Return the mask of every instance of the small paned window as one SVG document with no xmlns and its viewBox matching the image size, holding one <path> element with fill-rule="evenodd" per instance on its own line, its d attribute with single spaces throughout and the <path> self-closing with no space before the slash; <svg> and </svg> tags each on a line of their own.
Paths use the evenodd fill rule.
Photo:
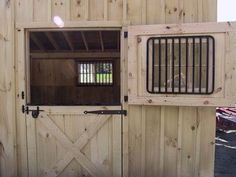
<svg viewBox="0 0 236 177">
<path fill-rule="evenodd" d="M 149 38 L 147 42 L 147 76 L 146 74 L 147 82 L 147 92 L 154 94 L 212 94 L 214 90 L 215 70 L 215 39 L 211 36 L 172 36 L 168 37 L 161 37 Z"/>
<path fill-rule="evenodd" d="M 78 63 L 78 85 L 81 86 L 87 86 L 91 85 L 102 86 L 108 86 L 113 84 L 113 62 L 111 61 L 81 61 L 79 62 Z"/>
</svg>

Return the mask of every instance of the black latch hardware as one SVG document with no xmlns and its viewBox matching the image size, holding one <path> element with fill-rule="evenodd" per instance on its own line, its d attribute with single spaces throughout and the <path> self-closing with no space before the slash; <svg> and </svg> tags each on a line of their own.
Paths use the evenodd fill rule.
<svg viewBox="0 0 236 177">
<path fill-rule="evenodd" d="M 126 30 L 124 33 L 124 38 L 128 38 L 128 32 Z"/>
<path fill-rule="evenodd" d="M 101 115 L 99 114 L 106 115 L 122 115 L 127 116 L 127 110 L 97 110 L 93 111 L 84 111 L 84 114 L 94 114 Z"/>
<path fill-rule="evenodd" d="M 29 107 L 28 106 L 24 106 L 23 104 L 22 109 L 22 113 L 30 114 L 28 113 L 31 112 L 32 112 L 32 117 L 34 118 L 38 118 L 38 117 L 40 113 L 41 112 L 45 110 L 39 110 L 41 109 L 37 106 L 36 110 L 29 109 Z"/>
<path fill-rule="evenodd" d="M 21 95 L 21 97 L 24 101 L 25 97 L 25 94 L 22 90 Z"/>
<path fill-rule="evenodd" d="M 124 102 L 128 102 L 128 96 L 124 96 Z"/>
</svg>

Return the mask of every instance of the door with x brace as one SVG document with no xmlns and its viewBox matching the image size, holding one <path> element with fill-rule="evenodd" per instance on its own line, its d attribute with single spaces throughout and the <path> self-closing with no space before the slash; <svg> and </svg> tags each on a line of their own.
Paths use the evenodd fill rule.
<svg viewBox="0 0 236 177">
<path fill-rule="evenodd" d="M 91 110 L 91 107 L 84 107 L 82 108 L 77 108 L 75 112 L 61 109 L 48 110 L 40 114 L 39 118 L 35 120 L 27 116 L 27 128 L 29 171 L 29 176 L 50 177 L 66 177 L 70 176 L 75 177 L 79 176 L 84 177 L 121 177 L 121 120 L 120 115 L 94 115 L 90 114 L 84 115 L 84 111 Z M 93 107 L 92 110 L 105 110 L 110 109 L 109 107 Z"/>
<path fill-rule="evenodd" d="M 18 57 L 17 61 L 18 81 L 18 88 L 19 94 L 18 109 L 23 111 L 19 115 L 20 121 L 26 123 L 21 127 L 25 129 L 25 139 L 26 145 L 22 148 L 27 151 L 27 171 L 26 176 L 31 177 L 122 177 L 122 140 L 121 136 L 122 122 L 122 116 L 119 112 L 121 105 L 115 106 L 40 106 L 37 113 L 38 106 L 27 105 L 26 101 L 27 93 L 28 77 L 28 70 L 30 63 L 27 63 L 27 51 L 25 54 L 27 43 L 25 29 L 20 29 L 17 34 L 17 53 Z M 101 114 L 84 114 L 99 110 Z"/>
</svg>

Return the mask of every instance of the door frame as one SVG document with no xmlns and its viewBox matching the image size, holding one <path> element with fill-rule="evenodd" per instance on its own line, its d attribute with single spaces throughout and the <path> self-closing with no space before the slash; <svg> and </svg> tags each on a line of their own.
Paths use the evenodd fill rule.
<svg viewBox="0 0 236 177">
<path fill-rule="evenodd" d="M 120 75 L 120 99 L 121 103 L 120 107 L 123 109 L 127 108 L 127 104 L 124 100 L 124 96 L 128 92 L 126 91 L 127 81 L 126 77 L 127 75 L 127 54 L 127 50 L 123 47 L 125 42 L 123 34 L 124 34 L 124 30 L 121 23 L 114 21 L 107 22 L 107 21 L 89 21 L 84 22 L 66 22 L 63 29 L 58 27 L 53 23 L 44 23 L 39 22 L 25 23 L 20 23 L 16 24 L 15 30 L 16 42 L 16 54 L 15 58 L 16 68 L 16 106 L 17 128 L 17 137 L 18 164 L 21 164 L 17 168 L 21 168 L 22 176 L 29 176 L 28 150 L 27 133 L 27 116 L 22 113 L 22 105 L 26 105 L 26 99 L 24 93 L 26 93 L 27 85 L 30 85 L 26 83 L 28 79 L 26 77 L 27 73 L 25 69 L 27 69 L 25 59 L 28 60 L 26 35 L 28 30 L 36 31 L 39 30 L 49 30 L 78 29 L 88 30 L 95 29 L 93 30 L 102 29 L 116 29 L 120 31 L 120 66 L 121 70 Z M 126 176 L 128 168 L 123 165 L 128 166 L 127 161 L 128 163 L 128 144 L 125 142 L 128 142 L 128 126 L 126 125 L 127 117 L 121 116 L 121 177 Z M 80 111 L 78 108 L 84 107 L 90 107 L 90 109 L 99 108 L 95 106 L 39 106 L 44 110 L 50 113 L 58 113 L 63 114 L 67 113 L 76 114 Z M 31 106 L 29 107 L 35 109 L 37 106 Z M 116 110 L 117 106 L 108 106 L 115 108 Z M 29 121 L 34 121 L 33 119 Z"/>
</svg>

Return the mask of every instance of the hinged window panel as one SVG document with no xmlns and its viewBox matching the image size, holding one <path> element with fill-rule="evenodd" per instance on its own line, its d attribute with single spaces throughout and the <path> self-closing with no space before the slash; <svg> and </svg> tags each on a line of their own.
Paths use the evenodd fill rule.
<svg viewBox="0 0 236 177">
<path fill-rule="evenodd" d="M 157 105 L 180 106 L 234 106 L 236 102 L 236 62 L 235 60 L 236 52 L 235 48 L 236 44 L 236 23 L 201 23 L 179 24 L 146 25 L 132 26 L 128 27 L 128 90 L 129 104 L 140 105 Z"/>
</svg>

